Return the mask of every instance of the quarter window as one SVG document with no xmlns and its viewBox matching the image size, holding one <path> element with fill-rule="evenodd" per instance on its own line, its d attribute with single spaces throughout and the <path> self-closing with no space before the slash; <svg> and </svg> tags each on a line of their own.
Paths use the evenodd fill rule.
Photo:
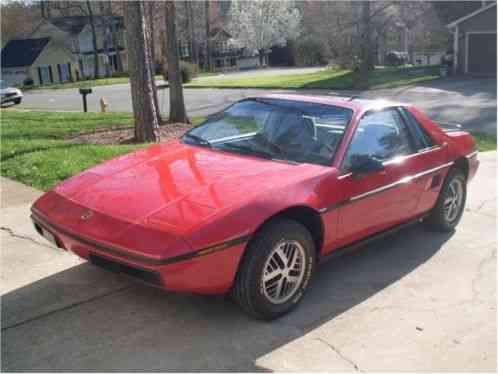
<svg viewBox="0 0 498 374">
<path fill-rule="evenodd" d="M 409 111 L 403 108 L 401 108 L 402 113 L 411 132 L 415 141 L 416 147 L 418 151 L 424 149 L 429 148 L 436 145 L 430 136 L 420 124 L 413 114 Z"/>
<path fill-rule="evenodd" d="M 407 155 L 413 153 L 414 149 L 410 135 L 397 110 L 390 109 L 368 113 L 361 119 L 347 151 L 343 166 L 344 171 L 349 172 L 353 159 L 367 156 L 375 158 L 382 162 L 398 156 Z"/>
</svg>

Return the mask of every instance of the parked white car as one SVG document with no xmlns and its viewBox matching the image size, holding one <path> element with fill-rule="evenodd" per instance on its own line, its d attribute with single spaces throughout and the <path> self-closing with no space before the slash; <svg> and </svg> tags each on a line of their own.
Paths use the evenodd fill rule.
<svg viewBox="0 0 498 374">
<path fill-rule="evenodd" d="M 0 80 L 0 92 L 1 104 L 2 106 L 7 103 L 9 103 L 20 104 L 22 100 L 23 96 L 22 92 L 21 90 L 14 87 L 9 87 L 9 85 L 4 81 Z"/>
</svg>

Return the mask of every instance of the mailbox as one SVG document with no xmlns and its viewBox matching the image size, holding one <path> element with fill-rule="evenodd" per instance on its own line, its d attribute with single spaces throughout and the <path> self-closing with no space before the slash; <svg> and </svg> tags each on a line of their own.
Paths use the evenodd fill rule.
<svg viewBox="0 0 498 374">
<path fill-rule="evenodd" d="M 83 95 L 87 95 L 92 93 L 92 88 L 80 88 L 79 91 L 80 94 Z"/>
<path fill-rule="evenodd" d="M 92 88 L 81 88 L 80 87 L 79 92 L 82 96 L 83 102 L 83 108 L 84 112 L 87 112 L 87 99 L 86 97 L 87 95 L 92 93 Z"/>
</svg>

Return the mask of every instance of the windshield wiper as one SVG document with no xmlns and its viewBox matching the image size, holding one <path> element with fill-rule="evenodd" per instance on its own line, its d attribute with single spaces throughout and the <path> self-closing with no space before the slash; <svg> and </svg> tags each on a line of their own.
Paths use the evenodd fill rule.
<svg viewBox="0 0 498 374">
<path fill-rule="evenodd" d="M 274 157 L 271 153 L 261 150 L 259 150 L 231 143 L 226 143 L 222 144 L 223 147 L 231 149 L 235 151 L 238 151 L 245 154 L 250 154 L 261 157 L 267 159 L 273 159 Z"/>
<path fill-rule="evenodd" d="M 185 137 L 189 138 L 195 141 L 197 144 L 209 147 L 210 148 L 212 148 L 212 144 L 207 140 L 203 138 L 193 134 L 189 133 L 185 133 L 184 136 Z"/>
</svg>

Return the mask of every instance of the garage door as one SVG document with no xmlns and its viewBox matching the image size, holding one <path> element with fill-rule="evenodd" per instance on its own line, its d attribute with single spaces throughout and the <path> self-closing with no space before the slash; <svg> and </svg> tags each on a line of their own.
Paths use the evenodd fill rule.
<svg viewBox="0 0 498 374">
<path fill-rule="evenodd" d="M 468 34 L 468 73 L 475 73 L 488 74 L 492 73 L 496 76 L 497 66 L 496 54 L 497 52 L 496 46 L 497 41 L 496 37 L 496 33 L 492 34 Z"/>
</svg>

